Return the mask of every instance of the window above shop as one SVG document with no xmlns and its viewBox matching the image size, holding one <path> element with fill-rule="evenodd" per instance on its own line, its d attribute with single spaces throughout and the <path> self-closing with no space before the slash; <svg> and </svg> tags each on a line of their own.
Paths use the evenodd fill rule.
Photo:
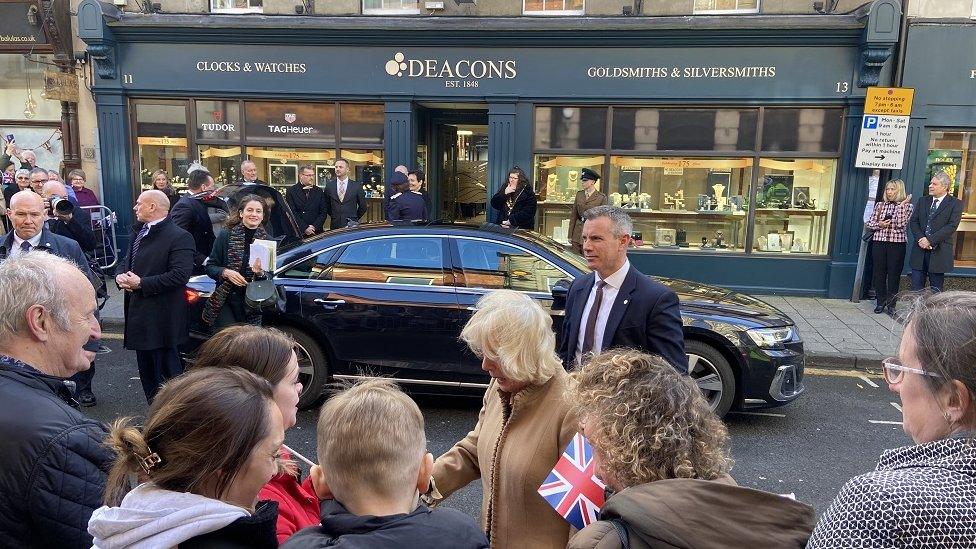
<svg viewBox="0 0 976 549">
<path fill-rule="evenodd" d="M 228 13 L 232 14 L 253 13 L 263 13 L 263 0 L 210 0 L 210 11 L 213 13 Z"/>
<path fill-rule="evenodd" d="M 362 13 L 366 15 L 399 15 L 420 14 L 420 9 L 419 2 L 415 0 L 363 0 L 362 9 Z"/>
<path fill-rule="evenodd" d="M 755 14 L 760 12 L 760 0 L 694 0 L 693 13 L 697 15 L 720 14 Z"/>
<path fill-rule="evenodd" d="M 584 0 L 523 0 L 523 14 L 530 15 L 551 15 L 555 16 L 562 15 L 582 15 L 584 12 Z"/>
</svg>

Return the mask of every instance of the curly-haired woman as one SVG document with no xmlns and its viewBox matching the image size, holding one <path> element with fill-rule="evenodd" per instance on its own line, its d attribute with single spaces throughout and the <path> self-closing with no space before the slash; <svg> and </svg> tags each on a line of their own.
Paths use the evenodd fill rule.
<svg viewBox="0 0 976 549">
<path fill-rule="evenodd" d="M 525 173 L 517 166 L 509 170 L 506 185 L 502 186 L 492 197 L 490 201 L 491 206 L 496 212 L 495 216 L 498 224 L 515 229 L 521 229 L 532 230 L 535 225 L 535 218 L 537 206 L 537 198 Z"/>
<path fill-rule="evenodd" d="M 586 437 L 592 443 L 596 471 L 611 493 L 601 511 L 600 520 L 579 531 L 567 546 L 572 549 L 614 549 L 624 547 L 624 535 L 630 548 L 708 548 L 803 547 L 813 529 L 814 513 L 811 507 L 777 495 L 738 486 L 728 473 L 731 466 L 727 429 L 712 411 L 694 382 L 679 373 L 662 358 L 630 350 L 617 350 L 599 354 L 572 374 L 567 395 Z"/>
</svg>

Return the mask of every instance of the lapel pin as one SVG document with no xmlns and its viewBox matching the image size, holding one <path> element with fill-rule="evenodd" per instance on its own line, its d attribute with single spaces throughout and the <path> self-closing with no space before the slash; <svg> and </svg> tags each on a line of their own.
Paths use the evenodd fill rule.
<svg viewBox="0 0 976 549">
<path fill-rule="evenodd" d="M 630 300 L 626 300 L 626 298 L 623 302 L 624 305 L 627 305 L 629 301 Z"/>
</svg>

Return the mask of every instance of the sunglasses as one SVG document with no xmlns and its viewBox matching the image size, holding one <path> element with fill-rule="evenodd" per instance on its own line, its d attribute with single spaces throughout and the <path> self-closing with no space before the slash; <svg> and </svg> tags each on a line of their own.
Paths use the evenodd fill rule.
<svg viewBox="0 0 976 549">
<path fill-rule="evenodd" d="M 883 376 L 886 382 L 891 385 L 899 383 L 903 380 L 904 374 L 906 372 L 938 378 L 942 377 L 938 374 L 923 370 L 902 365 L 897 357 L 890 357 L 882 360 Z"/>
</svg>

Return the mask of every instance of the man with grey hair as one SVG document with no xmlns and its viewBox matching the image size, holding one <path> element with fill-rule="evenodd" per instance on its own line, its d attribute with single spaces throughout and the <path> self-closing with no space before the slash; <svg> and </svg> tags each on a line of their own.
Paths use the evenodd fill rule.
<svg viewBox="0 0 976 549">
<path fill-rule="evenodd" d="M 951 179 L 943 170 L 933 174 L 928 187 L 929 194 L 918 199 L 909 224 L 916 240 L 910 251 L 909 262 L 911 269 L 911 283 L 913 291 L 921 291 L 925 286 L 927 278 L 932 291 L 942 291 L 944 282 L 945 273 L 953 270 L 955 233 L 961 220 L 962 212 L 962 202 L 950 194 Z"/>
<path fill-rule="evenodd" d="M 680 372 L 687 372 L 688 362 L 684 349 L 682 324 L 677 293 L 631 266 L 627 257 L 633 225 L 629 215 L 619 207 L 599 206 L 583 212 L 582 253 L 593 272 L 574 280 L 568 292 L 559 353 L 566 367 L 570 368 L 605 349 L 616 347 L 629 347 L 661 356 Z"/>
<path fill-rule="evenodd" d="M 257 168 L 256 163 L 250 160 L 245 160 L 240 164 L 241 176 L 240 184 L 247 185 L 253 185 L 255 184 L 266 185 L 268 184 L 257 178 Z"/>
<path fill-rule="evenodd" d="M 93 539 L 87 532 L 87 524 L 94 509 L 99 508 L 114 455 L 102 444 L 108 433 L 103 425 L 85 417 L 71 406 L 71 395 L 63 379 L 88 368 L 94 353 L 84 349 L 85 344 L 97 342 L 101 334 L 95 315 L 95 295 L 84 274 L 70 262 L 52 254 L 32 251 L 0 261 L 0 366 L 0 399 L 7 413 L 0 414 L 0 464 L 0 537 L 8 547 L 90 547 Z"/>
</svg>

